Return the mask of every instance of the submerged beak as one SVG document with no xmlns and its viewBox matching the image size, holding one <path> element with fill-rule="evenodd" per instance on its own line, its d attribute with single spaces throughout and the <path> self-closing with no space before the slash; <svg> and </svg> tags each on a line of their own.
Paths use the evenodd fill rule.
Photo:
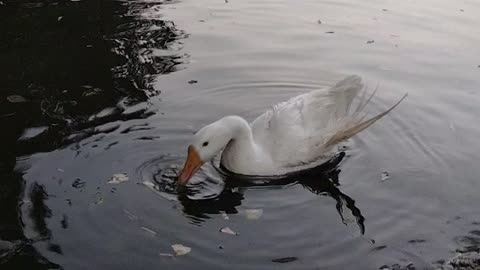
<svg viewBox="0 0 480 270">
<path fill-rule="evenodd" d="M 181 185 L 186 185 L 190 179 L 198 170 L 203 164 L 204 163 L 201 159 L 198 153 L 192 145 L 191 144 L 188 148 L 188 153 L 186 161 L 182 170 L 178 177 L 178 183 Z"/>
</svg>

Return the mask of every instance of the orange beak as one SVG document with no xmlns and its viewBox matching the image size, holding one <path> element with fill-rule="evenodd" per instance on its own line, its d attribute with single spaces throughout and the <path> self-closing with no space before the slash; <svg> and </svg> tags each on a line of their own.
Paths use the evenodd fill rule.
<svg viewBox="0 0 480 270">
<path fill-rule="evenodd" d="M 198 153 L 192 145 L 191 144 L 188 148 L 188 153 L 186 161 L 182 170 L 178 177 L 178 183 L 181 185 L 186 185 L 191 178 L 198 170 L 203 164 L 204 163 L 201 159 Z"/>
</svg>

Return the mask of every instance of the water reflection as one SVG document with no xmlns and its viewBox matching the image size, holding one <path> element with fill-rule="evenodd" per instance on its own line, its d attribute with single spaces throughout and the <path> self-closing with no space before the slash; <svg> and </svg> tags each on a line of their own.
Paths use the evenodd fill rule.
<svg viewBox="0 0 480 270">
<path fill-rule="evenodd" d="M 113 68 L 114 77 L 117 88 L 129 90 L 128 88 L 133 86 L 136 90 L 143 90 L 137 93 L 150 97 L 159 94 L 159 90 L 153 88 L 152 84 L 157 74 L 167 74 L 178 70 L 178 65 L 184 62 L 185 55 L 178 54 L 182 43 L 178 40 L 187 36 L 183 31 L 177 29 L 174 23 L 170 21 L 165 21 L 159 14 L 162 5 L 166 4 L 170 1 L 157 2 L 153 1 L 137 2 L 129 1 L 124 5 L 125 9 L 121 14 L 122 23 L 117 26 L 118 31 L 109 38 L 113 45 L 112 51 L 116 54 L 121 57 L 122 61 L 117 67 Z M 139 97 L 140 101 L 144 98 Z"/>
<path fill-rule="evenodd" d="M 39 254 L 33 244 L 39 241 L 50 241 L 52 232 L 46 220 L 56 214 L 47 206 L 48 186 L 25 182 L 20 171 L 14 171 L 17 157 L 34 153 L 51 151 L 67 145 L 80 149 L 78 143 L 87 137 L 112 132 L 115 128 L 106 128 L 101 126 L 111 122 L 148 118 L 156 111 L 147 100 L 160 93 L 160 89 L 154 89 L 152 83 L 157 75 L 177 71 L 178 65 L 184 62 L 185 55 L 180 54 L 181 44 L 179 40 L 186 36 L 175 24 L 158 17 L 158 9 L 170 1 L 45 1 L 0 1 L 0 70 L 2 77 L 0 88 L 0 125 L 7 128 L 0 133 L 0 141 L 2 152 L 0 156 L 0 188 L 5 196 L 0 196 L 0 265 L 7 268 L 36 269 L 56 269 L 60 267 Z M 28 220 L 38 236 L 33 239 L 28 239 L 22 221 Z M 22 203 L 22 195 L 31 205 L 23 205 L 28 210 L 22 218 L 17 206 Z M 52 243 L 47 243 L 47 249 L 57 254 L 63 254 L 61 247 Z M 63 228 L 68 228 L 68 217 L 64 216 L 61 222 Z"/>
<path fill-rule="evenodd" d="M 1 123 L 12 127 L 11 135 L 6 134 L 7 138 L 13 141 L 20 137 L 26 127 L 42 127 L 42 132 L 25 140 L 19 140 L 16 155 L 23 155 L 40 151 L 48 151 L 73 142 L 67 138 L 69 134 L 83 133 L 83 137 L 95 134 L 92 130 L 97 126 L 114 121 L 122 121 L 139 118 L 146 118 L 152 114 L 148 98 L 159 94 L 161 89 L 154 89 L 152 83 L 157 75 L 169 73 L 178 70 L 178 65 L 183 63 L 186 56 L 180 53 L 181 45 L 180 40 L 187 36 L 172 23 L 159 17 L 159 11 L 164 2 L 108 1 L 96 2 L 89 1 L 71 2 L 19 3 L 7 1 L 0 10 L 2 19 L 0 30 L 5 36 L 2 46 L 9 53 L 1 54 L 2 70 L 5 79 L 0 87 L 0 99 L 2 103 L 0 107 Z M 8 102 L 6 97 L 15 95 L 23 97 L 22 102 Z M 46 14 L 56 14 L 55 23 L 44 19 Z M 143 102 L 132 111 L 129 107 Z"/>
<path fill-rule="evenodd" d="M 51 217 L 52 213 L 49 207 L 47 206 L 45 201 L 49 198 L 45 190 L 44 186 L 37 184 L 39 183 L 34 183 L 29 194 L 30 200 L 31 205 L 29 213 L 30 218 L 34 224 L 33 227 L 38 234 L 42 239 L 49 239 L 51 235 L 51 231 L 47 228 L 46 219 Z"/>
<path fill-rule="evenodd" d="M 365 234 L 365 218 L 362 214 L 360 209 L 355 205 L 355 200 L 341 191 L 340 188 L 339 175 L 341 171 L 338 167 L 339 164 L 345 156 L 345 152 L 341 152 L 336 157 L 312 170 L 297 173 L 285 177 L 281 179 L 271 180 L 262 178 L 254 179 L 230 174 L 218 169 L 222 175 L 225 182 L 225 187 L 218 195 L 213 198 L 203 197 L 199 195 L 208 187 L 219 184 L 219 180 L 213 180 L 211 173 L 202 176 L 204 180 L 186 189 L 180 191 L 177 198 L 182 204 L 184 214 L 193 222 L 198 224 L 211 217 L 208 215 L 224 213 L 233 214 L 238 213 L 237 207 L 241 206 L 244 199 L 244 192 L 250 188 L 255 188 L 262 186 L 268 189 L 290 185 L 301 185 L 307 190 L 317 195 L 331 197 L 336 201 L 336 209 L 343 224 L 349 223 L 345 215 L 352 215 L 362 234 Z M 157 186 L 157 190 L 161 190 L 172 193 L 177 191 L 173 187 L 175 175 L 160 174 L 162 178 L 155 180 L 158 185 L 162 185 L 163 179 L 168 179 L 170 188 L 167 189 Z"/>
</svg>

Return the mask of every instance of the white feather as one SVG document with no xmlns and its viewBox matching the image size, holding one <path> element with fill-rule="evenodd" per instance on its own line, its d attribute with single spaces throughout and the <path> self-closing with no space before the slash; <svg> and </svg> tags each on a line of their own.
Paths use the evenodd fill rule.
<svg viewBox="0 0 480 270">
<path fill-rule="evenodd" d="M 253 121 L 250 125 L 242 118 L 234 116 L 226 117 L 202 129 L 198 141 L 192 145 L 197 146 L 202 141 L 211 138 L 218 138 L 217 141 L 228 141 L 222 154 L 221 162 L 224 167 L 236 173 L 248 175 L 281 175 L 315 166 L 331 157 L 333 147 L 340 142 L 348 139 L 357 134 L 390 112 L 404 99 L 406 95 L 388 110 L 374 117 L 365 120 L 364 110 L 371 100 L 375 92 L 366 99 L 366 91 L 360 96 L 363 86 L 360 76 L 349 76 L 332 87 L 325 89 L 317 90 L 294 97 L 289 100 L 276 105 Z M 197 149 L 201 156 L 214 148 L 209 149 Z M 354 101 L 358 102 L 356 109 L 352 111 Z M 215 149 L 223 148 L 216 144 Z M 213 154 L 206 155 L 210 158 Z"/>
</svg>

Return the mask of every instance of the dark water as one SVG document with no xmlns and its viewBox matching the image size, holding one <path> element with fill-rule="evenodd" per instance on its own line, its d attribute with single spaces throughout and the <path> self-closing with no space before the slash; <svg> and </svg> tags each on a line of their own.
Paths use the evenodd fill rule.
<svg viewBox="0 0 480 270">
<path fill-rule="evenodd" d="M 350 1 L 240 1 L 236 0 L 178 1 L 0 1 L 0 137 L 0 269 L 377 269 L 384 265 L 414 265 L 418 270 L 438 267 L 437 260 L 451 258 L 459 249 L 480 249 L 480 197 L 478 124 L 480 77 L 480 5 L 475 1 Z M 209 164 L 195 177 L 193 187 L 177 193 L 172 179 L 185 158 L 187 142 L 194 131 L 224 115 L 237 114 L 251 120 L 274 103 L 314 89 L 329 86 L 349 73 L 361 75 L 372 88 L 379 84 L 378 96 L 371 106 L 371 113 L 381 112 L 407 91 L 410 97 L 389 116 L 344 145 L 343 154 L 322 170 L 273 185 L 262 182 L 249 184 L 229 179 Z M 171 252 L 173 243 L 191 247 L 189 255 L 174 257 L 160 255 Z M 129 180 L 118 184 L 108 183 L 114 174 L 126 174 Z M 227 226 L 239 235 L 228 235 L 218 231 Z"/>
</svg>

